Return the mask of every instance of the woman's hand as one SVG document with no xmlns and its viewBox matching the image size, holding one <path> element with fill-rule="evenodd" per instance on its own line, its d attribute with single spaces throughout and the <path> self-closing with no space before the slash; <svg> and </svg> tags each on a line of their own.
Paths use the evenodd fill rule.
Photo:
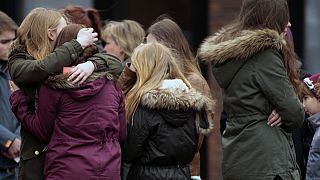
<svg viewBox="0 0 320 180">
<path fill-rule="evenodd" d="M 9 80 L 9 85 L 11 94 L 16 91 L 20 89 L 13 81 Z"/>
<path fill-rule="evenodd" d="M 269 116 L 267 122 L 267 124 L 271 126 L 272 127 L 277 126 L 277 127 L 281 126 L 282 122 L 280 115 L 275 111 L 277 110 L 273 110 L 271 114 Z"/>
<path fill-rule="evenodd" d="M 71 74 L 68 79 L 68 81 L 72 81 L 73 84 L 77 83 L 81 84 L 93 73 L 94 69 L 94 65 L 91 61 L 87 61 L 87 62 L 79 64 L 71 69 Z"/>
<path fill-rule="evenodd" d="M 93 28 L 84 28 L 80 29 L 77 35 L 77 40 L 81 45 L 83 49 L 89 45 L 93 44 L 94 42 L 98 40 L 97 35 L 98 37 L 98 33 L 94 32 L 93 33 Z"/>
<path fill-rule="evenodd" d="M 8 148 L 8 153 L 12 159 L 16 157 L 19 157 L 20 155 L 21 140 L 17 138 L 12 142 L 12 143 L 9 149 Z"/>
</svg>

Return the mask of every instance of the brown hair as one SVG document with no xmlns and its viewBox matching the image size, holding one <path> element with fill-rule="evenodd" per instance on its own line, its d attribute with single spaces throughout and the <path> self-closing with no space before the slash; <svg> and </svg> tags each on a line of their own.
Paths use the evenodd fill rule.
<svg viewBox="0 0 320 180">
<path fill-rule="evenodd" d="M 12 31 L 16 32 L 16 31 L 18 28 L 17 24 L 6 14 L 4 12 L 0 11 L 0 34 L 1 34 L 6 31 Z"/>
<path fill-rule="evenodd" d="M 151 34 L 155 37 L 157 41 L 163 44 L 173 50 L 175 52 L 173 52 L 177 57 L 176 56 L 177 63 L 184 75 L 188 75 L 190 73 L 196 73 L 201 75 L 196 61 L 190 48 L 189 44 L 182 31 L 180 27 L 174 21 L 170 19 L 166 16 L 160 16 L 148 29 L 147 34 Z"/>
<path fill-rule="evenodd" d="M 307 88 L 309 87 L 303 86 L 300 93 L 300 97 L 299 97 L 301 100 L 305 97 L 303 96 L 308 96 L 315 97 L 315 95 Z M 319 83 L 317 83 L 318 87 L 319 89 Z"/>
<path fill-rule="evenodd" d="M 288 23 L 290 18 L 288 6 L 286 0 L 243 0 L 243 1 L 240 13 L 238 17 L 238 24 L 237 22 L 238 29 L 264 29 L 266 28 L 275 30 L 282 33 Z"/>
<path fill-rule="evenodd" d="M 70 24 L 68 25 L 62 29 L 57 38 L 55 43 L 54 48 L 55 49 L 65 43 L 77 38 L 77 35 L 80 29 L 83 28 L 83 25 L 77 24 Z M 88 57 L 90 57 L 94 54 L 98 52 L 98 48 L 93 44 L 94 45 L 90 45 L 84 49 L 83 53 L 79 60 L 78 59 L 77 63 L 81 63 L 85 61 Z"/>
<path fill-rule="evenodd" d="M 234 36 L 239 32 L 243 30 L 271 29 L 276 31 L 280 34 L 284 32 L 285 28 L 286 28 L 290 18 L 288 5 L 286 0 L 243 0 L 241 10 L 237 19 L 230 25 L 225 28 L 230 33 L 230 37 Z M 287 74 L 297 94 L 301 94 L 300 93 L 302 89 L 302 84 L 299 78 L 297 66 L 297 57 L 294 51 L 293 43 L 289 41 L 286 35 L 286 44 L 283 48 L 283 59 Z"/>
<path fill-rule="evenodd" d="M 62 10 L 63 14 L 73 23 L 81 24 L 86 26 L 87 27 L 92 27 L 98 34 L 98 39 L 100 39 L 101 29 L 102 23 L 99 12 L 95 9 L 91 8 L 85 8 L 85 9 L 80 6 L 68 6 L 64 9 Z"/>
</svg>

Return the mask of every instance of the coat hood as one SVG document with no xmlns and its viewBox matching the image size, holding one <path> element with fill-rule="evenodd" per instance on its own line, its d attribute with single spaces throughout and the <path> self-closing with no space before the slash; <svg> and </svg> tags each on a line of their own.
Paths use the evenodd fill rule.
<svg viewBox="0 0 320 180">
<path fill-rule="evenodd" d="M 107 72 L 103 72 L 95 73 L 95 72 L 91 75 L 90 75 L 86 81 L 80 85 L 78 84 L 73 84 L 69 81 L 67 80 L 70 74 L 61 74 L 53 76 L 51 76 L 45 81 L 45 85 L 46 84 L 54 89 L 65 90 L 67 90 L 70 95 L 75 99 L 80 100 L 85 100 L 98 93 L 99 93 L 104 86 L 107 80 L 113 80 L 113 76 Z"/>
<path fill-rule="evenodd" d="M 213 127 L 213 123 L 211 120 L 213 116 L 213 112 L 212 108 L 214 103 L 214 101 L 193 89 L 189 89 L 183 81 L 179 79 L 174 79 L 172 80 L 164 80 L 161 87 L 158 89 L 150 91 L 142 95 L 141 101 L 141 105 L 146 107 L 150 109 L 154 109 L 161 110 L 160 113 L 168 123 L 178 126 L 182 126 L 187 120 L 186 116 L 191 116 L 194 110 L 199 113 L 206 112 L 205 123 L 207 127 L 202 127 L 200 118 L 196 118 L 196 124 L 198 132 L 202 134 L 208 134 Z"/>
<path fill-rule="evenodd" d="M 276 31 L 270 29 L 256 30 L 244 30 L 234 35 L 230 35 L 230 33 L 223 29 L 222 30 L 204 40 L 199 49 L 198 56 L 202 61 L 207 62 L 212 62 L 213 66 L 213 71 L 216 76 L 217 80 L 222 88 L 226 88 L 243 65 L 245 64 L 246 60 L 260 52 L 269 49 L 273 49 L 281 51 L 286 44 L 285 35 L 284 33 L 280 34 Z"/>
</svg>

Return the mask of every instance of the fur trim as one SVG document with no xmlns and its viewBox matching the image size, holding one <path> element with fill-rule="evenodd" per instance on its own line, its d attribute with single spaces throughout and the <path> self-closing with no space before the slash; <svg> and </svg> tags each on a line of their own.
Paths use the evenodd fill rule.
<svg viewBox="0 0 320 180">
<path fill-rule="evenodd" d="M 207 119 L 210 126 L 206 129 L 199 127 L 199 117 L 196 122 L 198 133 L 208 135 L 213 128 L 213 117 L 214 113 L 213 108 L 216 102 L 193 89 L 187 89 L 183 90 L 175 88 L 170 88 L 168 89 L 162 89 L 152 90 L 144 94 L 141 99 L 141 104 L 146 107 L 152 109 L 156 109 L 179 110 L 183 110 L 192 109 L 198 112 L 205 111 L 207 115 Z"/>
<path fill-rule="evenodd" d="M 223 29 L 217 33 L 213 36 L 207 38 L 200 46 L 198 55 L 201 60 L 207 62 L 211 61 L 215 64 L 220 64 L 224 62 L 229 59 L 246 59 L 254 55 L 259 52 L 268 48 L 272 48 L 280 50 L 286 45 L 285 35 L 284 33 L 280 34 L 275 31 L 270 29 L 256 30 L 244 30 L 232 37 Z"/>
<path fill-rule="evenodd" d="M 87 78 L 85 82 L 79 85 L 80 84 L 73 84 L 69 81 L 67 80 L 70 74 L 61 74 L 53 76 L 50 76 L 45 82 L 45 84 L 47 84 L 53 88 L 56 89 L 74 89 L 79 88 L 86 84 L 87 83 L 92 82 L 98 79 L 99 78 L 104 77 L 110 80 L 113 80 L 114 78 L 110 73 L 106 72 L 95 72 Z"/>
</svg>

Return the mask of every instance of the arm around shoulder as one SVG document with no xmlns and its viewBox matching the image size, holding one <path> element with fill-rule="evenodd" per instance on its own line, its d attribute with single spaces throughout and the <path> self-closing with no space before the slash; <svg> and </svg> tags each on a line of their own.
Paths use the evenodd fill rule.
<svg viewBox="0 0 320 180">
<path fill-rule="evenodd" d="M 64 44 L 48 55 L 44 58 L 40 60 L 35 60 L 35 58 L 28 54 L 26 50 L 14 50 L 10 53 L 9 60 L 9 69 L 12 80 L 19 86 L 21 85 L 38 82 L 45 80 L 48 76 L 59 73 L 65 65 L 67 66 L 78 59 L 83 50 L 80 44 L 76 40 L 72 40 Z"/>
</svg>

